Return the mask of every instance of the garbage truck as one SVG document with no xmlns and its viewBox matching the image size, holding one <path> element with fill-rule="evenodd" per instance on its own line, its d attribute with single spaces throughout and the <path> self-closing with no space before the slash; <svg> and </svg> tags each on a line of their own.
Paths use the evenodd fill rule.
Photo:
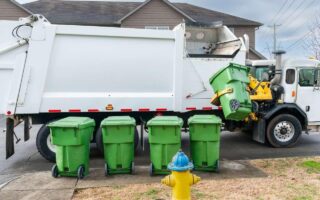
<svg viewBox="0 0 320 200">
<path fill-rule="evenodd" d="M 225 129 L 231 131 L 236 128 L 253 127 L 253 139 L 262 143 L 269 141 L 273 147 L 285 147 L 295 143 L 303 130 L 308 132 L 310 127 L 317 129 L 320 121 L 316 114 L 320 109 L 317 105 L 319 76 L 318 74 L 319 62 L 314 60 L 294 61 L 278 65 L 272 79 L 272 92 L 277 100 L 271 99 L 260 101 L 254 110 L 258 120 L 225 120 L 220 106 L 211 105 L 210 99 L 214 93 L 209 81 L 212 75 L 231 63 L 246 65 L 246 56 L 249 49 L 249 37 L 238 38 L 227 27 L 220 23 L 214 23 L 210 25 L 180 24 L 172 30 L 151 30 L 123 28 L 64 25 L 51 24 L 43 15 L 33 15 L 16 21 L 0 21 L 0 113 L 6 116 L 6 158 L 11 157 L 14 153 L 14 142 L 18 139 L 14 131 L 16 126 L 24 121 L 24 141 L 29 140 L 31 124 L 43 124 L 37 133 L 36 144 L 41 155 L 49 161 L 55 161 L 55 147 L 51 144 L 48 123 L 69 116 L 81 116 L 93 118 L 97 125 L 94 139 L 99 149 L 103 148 L 99 123 L 108 116 L 128 115 L 135 118 L 142 131 L 135 130 L 135 145 L 137 146 L 139 139 L 143 139 L 143 130 L 147 121 L 157 115 L 172 115 L 182 117 L 186 128 L 187 119 L 194 114 L 213 114 L 222 117 Z M 267 84 L 262 84 L 254 78 L 257 89 Z M 313 98 L 306 100 L 306 96 Z M 256 89 L 252 88 L 253 94 Z"/>
</svg>

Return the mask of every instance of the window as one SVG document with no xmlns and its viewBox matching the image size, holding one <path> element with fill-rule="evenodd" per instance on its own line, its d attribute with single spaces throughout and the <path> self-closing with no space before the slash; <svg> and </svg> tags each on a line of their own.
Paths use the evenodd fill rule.
<svg viewBox="0 0 320 200">
<path fill-rule="evenodd" d="M 289 84 L 293 84 L 295 81 L 295 70 L 293 69 L 287 69 L 286 74 L 286 83 Z"/>
<path fill-rule="evenodd" d="M 168 26 L 145 26 L 145 29 L 162 30 L 168 30 L 171 28 Z"/>
<path fill-rule="evenodd" d="M 307 87 L 314 86 L 316 82 L 315 79 L 315 71 L 314 67 L 313 69 L 308 68 L 310 69 L 300 69 L 299 72 L 299 85 L 303 87 Z"/>
</svg>

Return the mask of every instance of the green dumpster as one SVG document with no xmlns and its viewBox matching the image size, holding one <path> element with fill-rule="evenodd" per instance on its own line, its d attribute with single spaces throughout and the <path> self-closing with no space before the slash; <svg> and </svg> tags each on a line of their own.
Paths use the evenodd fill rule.
<svg viewBox="0 0 320 200">
<path fill-rule="evenodd" d="M 49 124 L 48 127 L 50 128 L 51 136 L 51 141 L 54 146 L 55 144 L 56 152 L 56 163 L 52 169 L 52 177 L 65 176 L 76 176 L 81 179 L 89 173 L 89 162 L 90 144 L 95 126 L 95 120 L 85 117 L 68 117 Z"/>
<path fill-rule="evenodd" d="M 150 155 L 151 162 L 149 171 L 150 175 L 159 174 L 169 174 L 167 167 L 171 160 L 174 155 L 180 150 L 181 146 L 181 128 L 183 124 L 183 120 L 175 116 L 158 116 L 148 121 L 147 125 L 149 130 Z"/>
<path fill-rule="evenodd" d="M 196 115 L 189 118 L 188 122 L 189 126 L 190 138 L 190 144 L 191 156 L 194 166 L 194 170 L 209 171 L 218 171 L 219 167 L 220 132 L 221 126 L 221 119 L 214 115 Z"/>
<path fill-rule="evenodd" d="M 249 79 L 248 74 L 250 70 L 248 67 L 236 64 L 231 63 L 228 67 L 220 70 L 215 74 L 213 76 L 210 80 L 212 86 L 216 95 L 215 95 L 214 99 L 219 99 L 222 107 L 225 118 L 231 120 L 240 121 L 244 119 L 249 116 L 252 111 L 252 105 L 249 92 L 248 93 L 247 88 L 249 83 Z"/>
<path fill-rule="evenodd" d="M 105 119 L 101 122 L 102 134 L 103 141 L 104 147 L 105 169 L 105 175 L 113 174 L 134 173 L 134 138 L 135 128 L 136 124 L 135 119 L 128 116 L 115 116 L 113 117 L 109 117 Z"/>
</svg>

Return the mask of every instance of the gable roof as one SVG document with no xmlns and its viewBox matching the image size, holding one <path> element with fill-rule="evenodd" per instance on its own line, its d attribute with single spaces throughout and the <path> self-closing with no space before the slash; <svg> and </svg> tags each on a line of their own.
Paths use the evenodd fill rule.
<svg viewBox="0 0 320 200">
<path fill-rule="evenodd" d="M 152 0 L 148 0 L 144 2 L 126 2 L 104 1 L 72 1 L 40 0 L 38 1 L 21 5 L 26 9 L 36 14 L 42 14 L 51 22 L 55 24 L 93 25 L 104 26 L 120 25 L 121 22 L 145 5 Z M 186 17 L 186 20 L 193 22 L 206 23 L 210 23 L 218 21 L 222 21 L 225 25 L 238 26 L 253 26 L 257 27 L 263 25 L 260 23 L 235 16 L 211 10 L 185 3 L 172 3 L 166 0 L 161 0 L 164 2 L 182 15 Z"/>
<path fill-rule="evenodd" d="M 189 16 L 187 15 L 173 4 L 170 2 L 166 0 L 160 0 L 163 2 L 185 17 L 189 20 L 193 22 L 197 22 Z M 120 23 L 127 18 L 139 10 L 152 1 L 153 0 L 147 0 L 144 2 L 136 8 L 130 12 L 122 18 L 119 20 L 117 21 Z"/>
</svg>

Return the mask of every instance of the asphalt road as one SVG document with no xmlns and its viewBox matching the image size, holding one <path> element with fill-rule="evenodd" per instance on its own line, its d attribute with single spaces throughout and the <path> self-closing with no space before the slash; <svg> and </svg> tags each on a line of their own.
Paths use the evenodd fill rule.
<svg viewBox="0 0 320 200">
<path fill-rule="evenodd" d="M 320 155 L 320 134 L 308 135 L 303 134 L 298 144 L 293 148 L 276 149 L 262 144 L 257 143 L 251 140 L 250 136 L 243 133 L 235 133 L 223 132 L 221 136 L 221 159 L 226 160 L 239 160 L 248 159 L 271 158 L 295 156 L 311 156 Z M 16 128 L 16 134 L 22 139 L 19 143 L 15 145 L 15 154 L 7 160 L 5 158 L 5 133 L 2 131 L 5 127 L 5 121 L 0 116 L 0 185 L 9 180 L 22 174 L 35 171 L 43 171 L 50 170 L 53 165 L 41 157 L 36 148 L 35 142 L 36 134 L 40 126 L 38 125 L 34 126 L 31 131 L 31 137 L 29 141 L 25 142 L 23 140 L 23 124 Z M 137 165 L 149 165 L 149 150 L 147 140 L 145 137 L 145 150 L 139 149 L 135 157 L 135 161 Z M 97 151 L 94 144 L 91 148 L 91 159 L 90 164 L 92 168 L 103 168 L 103 160 L 101 155 Z M 184 133 L 182 142 L 184 151 L 188 152 L 189 143 L 187 134 Z"/>
</svg>

